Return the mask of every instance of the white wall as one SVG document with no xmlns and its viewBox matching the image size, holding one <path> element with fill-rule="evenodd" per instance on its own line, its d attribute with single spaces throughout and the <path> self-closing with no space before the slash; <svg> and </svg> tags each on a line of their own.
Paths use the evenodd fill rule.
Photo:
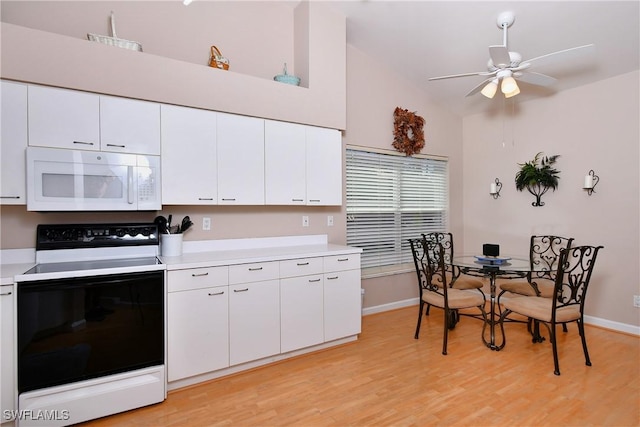
<svg viewBox="0 0 640 427">
<path fill-rule="evenodd" d="M 414 111 L 425 119 L 424 131 L 426 143 L 422 153 L 449 157 L 450 189 L 450 229 L 454 234 L 456 245 L 462 245 L 463 240 L 462 217 L 462 119 L 429 102 L 420 88 L 410 84 L 395 73 L 392 69 L 383 67 L 378 59 L 367 56 L 351 46 L 347 46 L 347 129 L 342 140 L 347 144 L 393 150 L 393 110 L 398 107 Z M 363 280 L 363 287 L 365 291 L 365 307 L 371 307 L 419 297 L 414 272 L 403 274 Z"/>
<path fill-rule="evenodd" d="M 604 245 L 598 256 L 585 310 L 588 315 L 630 325 L 640 325 L 640 309 L 633 307 L 633 295 L 640 295 L 639 171 L 639 131 L 640 101 L 639 74 L 638 71 L 529 102 L 512 105 L 507 101 L 504 112 L 496 115 L 478 114 L 464 118 L 463 171 L 464 250 L 473 254 L 480 251 L 482 243 L 499 243 L 502 253 L 527 255 L 530 234 L 553 234 L 575 238 L 575 245 Z M 514 181 L 519 164 L 532 159 L 539 150 L 547 155 L 560 154 L 556 167 L 561 171 L 558 190 L 543 195 L 544 207 L 532 207 L 533 197 L 527 192 L 516 192 Z M 601 179 L 591 197 L 582 188 L 584 177 L 591 168 Z M 500 197 L 496 201 L 488 195 L 490 184 L 497 176 L 504 185 Z"/>
</svg>

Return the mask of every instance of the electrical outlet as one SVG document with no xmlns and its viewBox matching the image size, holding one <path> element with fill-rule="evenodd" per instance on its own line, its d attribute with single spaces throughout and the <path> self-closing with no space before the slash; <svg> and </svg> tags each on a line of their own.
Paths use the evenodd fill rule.
<svg viewBox="0 0 640 427">
<path fill-rule="evenodd" d="M 334 224 L 334 217 L 332 215 L 328 215 L 330 216 L 327 216 L 327 226 L 333 226 Z"/>
<path fill-rule="evenodd" d="M 640 295 L 634 295 L 634 307 L 640 307 Z"/>
<path fill-rule="evenodd" d="M 309 227 L 309 217 L 307 216 L 303 216 L 302 219 L 302 226 L 305 227 Z"/>
<path fill-rule="evenodd" d="M 202 228 L 203 230 L 208 231 L 211 229 L 211 218 L 209 217 L 203 217 Z"/>
</svg>

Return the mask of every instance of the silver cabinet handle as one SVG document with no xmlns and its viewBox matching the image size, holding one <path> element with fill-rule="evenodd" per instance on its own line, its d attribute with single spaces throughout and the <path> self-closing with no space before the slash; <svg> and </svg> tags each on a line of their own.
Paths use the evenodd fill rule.
<svg viewBox="0 0 640 427">
<path fill-rule="evenodd" d="M 203 201 L 211 201 L 214 199 L 212 198 L 207 198 L 199 197 L 198 200 Z"/>
<path fill-rule="evenodd" d="M 295 199 L 295 198 L 291 200 L 294 202 L 301 202 L 304 200 L 302 199 Z"/>
<path fill-rule="evenodd" d="M 73 141 L 73 144 L 90 145 L 94 145 L 94 143 L 93 142 L 77 141 Z"/>
<path fill-rule="evenodd" d="M 333 280 L 338 279 L 339 276 L 336 276 L 332 277 L 327 277 L 327 280 Z"/>
<path fill-rule="evenodd" d="M 222 295 L 224 294 L 224 291 L 220 291 L 222 292 L 212 293 L 208 293 L 209 296 L 213 296 Z"/>
<path fill-rule="evenodd" d="M 11 291 L 4 293 L 0 293 L 0 296 L 7 296 L 12 294 L 12 292 Z"/>
<path fill-rule="evenodd" d="M 345 258 L 343 259 L 339 259 L 336 261 L 341 262 L 348 261 L 349 259 L 350 258 Z"/>
<path fill-rule="evenodd" d="M 259 271 L 263 269 L 263 267 L 258 267 L 254 268 L 248 268 L 248 271 Z"/>
<path fill-rule="evenodd" d="M 236 198 L 222 198 L 222 201 L 236 201 Z"/>
<path fill-rule="evenodd" d="M 302 266 L 309 265 L 309 262 L 306 262 L 302 263 L 297 263 L 297 266 Z"/>
<path fill-rule="evenodd" d="M 201 273 L 195 274 L 197 273 L 192 273 L 192 277 L 197 277 L 208 276 L 209 273 L 207 272 L 203 273 Z"/>
<path fill-rule="evenodd" d="M 0 196 L 0 199 L 20 199 L 20 196 Z"/>
<path fill-rule="evenodd" d="M 127 146 L 123 145 L 113 144 L 107 143 L 106 146 L 111 147 L 124 148 Z"/>
<path fill-rule="evenodd" d="M 311 199 L 308 201 L 314 203 L 319 203 L 320 201 L 320 199 Z"/>
<path fill-rule="evenodd" d="M 311 283 L 319 282 L 322 280 L 320 279 L 309 279 L 308 282 Z"/>
<path fill-rule="evenodd" d="M 234 289 L 235 294 L 236 293 L 240 292 L 244 292 L 248 291 L 248 288 L 244 288 L 246 289 L 239 289 L 241 290 Z"/>
</svg>

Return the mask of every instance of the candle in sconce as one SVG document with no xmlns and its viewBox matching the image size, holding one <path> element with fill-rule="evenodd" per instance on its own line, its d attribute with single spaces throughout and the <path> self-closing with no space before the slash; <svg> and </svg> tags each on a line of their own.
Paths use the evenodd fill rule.
<svg viewBox="0 0 640 427">
<path fill-rule="evenodd" d="M 593 188 L 593 176 L 591 175 L 586 175 L 584 181 L 584 186 L 583 188 L 589 189 Z"/>
<path fill-rule="evenodd" d="M 492 183 L 490 187 L 490 194 L 496 194 L 497 192 L 497 185 L 494 183 Z"/>
</svg>

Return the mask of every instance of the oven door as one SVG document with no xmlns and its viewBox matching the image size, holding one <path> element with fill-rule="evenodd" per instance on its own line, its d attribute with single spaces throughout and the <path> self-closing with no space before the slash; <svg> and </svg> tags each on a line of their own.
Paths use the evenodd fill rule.
<svg viewBox="0 0 640 427">
<path fill-rule="evenodd" d="M 164 364 L 164 274 L 161 270 L 148 272 L 24 282 L 17 285 L 18 377 L 18 389 L 19 393 L 111 375 Z"/>
</svg>

